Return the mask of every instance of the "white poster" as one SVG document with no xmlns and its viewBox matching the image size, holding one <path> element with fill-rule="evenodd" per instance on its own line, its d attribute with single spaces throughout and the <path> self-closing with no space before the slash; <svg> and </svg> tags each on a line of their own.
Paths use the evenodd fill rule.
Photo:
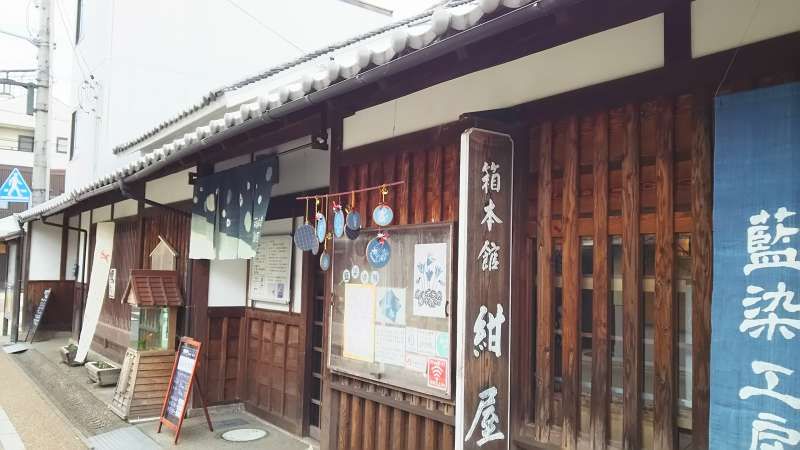
<svg viewBox="0 0 800 450">
<path fill-rule="evenodd" d="M 381 325 L 375 326 L 375 361 L 400 366 L 404 366 L 405 362 L 405 328 L 401 327 Z"/>
<path fill-rule="evenodd" d="M 434 244 L 416 244 L 414 250 L 414 279 L 413 302 L 413 315 L 420 316 L 442 318 L 446 318 L 447 259 L 447 243 L 436 243 Z"/>
<path fill-rule="evenodd" d="M 374 362 L 375 325 L 374 327 L 376 289 L 373 285 L 347 284 L 345 288 L 345 299 L 343 349 L 342 357 L 368 362 Z"/>
<path fill-rule="evenodd" d="M 377 320 L 387 324 L 402 325 L 406 325 L 406 289 L 402 288 L 378 288 L 377 292 L 378 298 L 378 311 Z"/>
<path fill-rule="evenodd" d="M 250 268 L 249 295 L 251 300 L 288 304 L 290 300 L 292 249 L 292 235 L 264 236 L 259 240 L 258 248 L 255 256 L 251 259 Z"/>
<path fill-rule="evenodd" d="M 96 231 L 96 242 L 93 256 L 90 280 L 81 331 L 75 361 L 84 362 L 96 330 L 106 291 L 109 275 L 114 240 L 115 224 L 111 222 L 102 222 L 97 224 Z"/>
</svg>

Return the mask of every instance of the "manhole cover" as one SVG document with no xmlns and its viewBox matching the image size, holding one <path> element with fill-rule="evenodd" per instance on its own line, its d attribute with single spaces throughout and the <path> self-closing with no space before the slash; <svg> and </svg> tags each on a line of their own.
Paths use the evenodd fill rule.
<svg viewBox="0 0 800 450">
<path fill-rule="evenodd" d="M 222 433 L 221 437 L 224 440 L 232 442 L 248 442 L 257 440 L 267 436 L 268 432 L 262 429 L 248 428 L 239 428 Z"/>
</svg>

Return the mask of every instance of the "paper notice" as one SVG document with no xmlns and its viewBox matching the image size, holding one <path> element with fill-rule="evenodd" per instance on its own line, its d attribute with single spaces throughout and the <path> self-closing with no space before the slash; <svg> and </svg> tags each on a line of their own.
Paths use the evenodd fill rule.
<svg viewBox="0 0 800 450">
<path fill-rule="evenodd" d="M 380 325 L 375 326 L 375 361 L 400 366 L 404 366 L 405 362 L 405 328 Z"/>
<path fill-rule="evenodd" d="M 343 357 L 372 363 L 374 359 L 375 325 L 374 327 L 376 288 L 370 285 L 346 284 L 345 291 Z"/>
</svg>

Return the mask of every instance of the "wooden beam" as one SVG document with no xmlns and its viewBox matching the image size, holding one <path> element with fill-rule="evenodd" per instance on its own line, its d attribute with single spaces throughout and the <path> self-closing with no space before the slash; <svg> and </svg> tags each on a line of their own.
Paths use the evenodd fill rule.
<svg viewBox="0 0 800 450">
<path fill-rule="evenodd" d="M 609 348 L 609 281 L 608 200 L 608 114 L 603 112 L 596 115 L 593 132 L 594 163 L 593 168 L 593 225 L 593 296 L 592 319 L 592 386 L 590 416 L 590 442 L 592 450 L 605 450 L 609 435 L 609 409 L 611 374 L 611 362 Z"/>
<path fill-rule="evenodd" d="M 672 4 L 666 7 L 664 14 L 664 53 L 665 65 L 670 65 L 676 62 L 687 61 L 692 59 L 692 52 L 691 45 L 692 41 L 691 26 L 691 0 L 675 0 Z"/>
<path fill-rule="evenodd" d="M 692 376 L 693 402 L 692 407 L 693 443 L 694 449 L 704 449 L 708 448 L 710 361 L 710 341 L 711 325 L 710 321 L 712 280 L 712 165 L 710 98 L 704 93 L 697 93 L 694 97 L 694 136 L 692 148 L 692 212 L 695 219 L 691 245 L 693 295 L 692 316 Z"/>
<path fill-rule="evenodd" d="M 674 291 L 674 262 L 673 187 L 674 143 L 673 134 L 674 124 L 672 103 L 666 100 L 659 100 L 656 106 L 656 127 L 655 131 L 656 157 L 656 232 L 654 328 L 654 371 L 653 392 L 655 400 L 653 431 L 654 450 L 670 450 L 678 448 L 677 433 L 677 378 L 676 331 L 678 325 Z"/>
<path fill-rule="evenodd" d="M 549 440 L 551 425 L 553 386 L 553 343 L 554 319 L 553 290 L 551 221 L 552 215 L 552 124 L 548 121 L 540 126 L 539 157 L 538 203 L 537 220 L 537 313 L 536 354 L 536 392 L 535 396 L 536 410 L 535 418 L 537 429 L 537 439 L 545 442 Z"/>
<path fill-rule="evenodd" d="M 580 316 L 580 245 L 578 233 L 578 207 L 577 203 L 578 189 L 578 130 L 577 118 L 573 116 L 568 119 L 563 157 L 564 164 L 563 183 L 563 205 L 562 214 L 564 227 L 562 267 L 563 286 L 562 293 L 562 364 L 563 384 L 562 413 L 563 417 L 562 436 L 562 448 L 566 450 L 577 450 L 578 432 L 580 421 L 580 379 L 581 375 Z"/>
<path fill-rule="evenodd" d="M 642 370 L 643 364 L 642 355 L 641 251 L 641 239 L 639 227 L 640 202 L 639 189 L 640 185 L 639 168 L 639 107 L 630 103 L 625 108 L 624 120 L 623 159 L 622 165 L 623 177 L 622 209 L 623 215 L 623 255 L 622 259 L 623 283 L 623 450 L 637 450 L 641 448 L 641 414 Z"/>
</svg>

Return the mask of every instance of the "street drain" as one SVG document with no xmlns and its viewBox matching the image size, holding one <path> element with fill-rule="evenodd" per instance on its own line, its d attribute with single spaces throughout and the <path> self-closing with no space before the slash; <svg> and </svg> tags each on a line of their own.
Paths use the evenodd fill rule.
<svg viewBox="0 0 800 450">
<path fill-rule="evenodd" d="M 251 442 L 268 436 L 268 432 L 262 429 L 250 428 L 237 428 L 239 429 L 230 430 L 222 433 L 221 438 L 226 441 L 233 442 Z"/>
</svg>

